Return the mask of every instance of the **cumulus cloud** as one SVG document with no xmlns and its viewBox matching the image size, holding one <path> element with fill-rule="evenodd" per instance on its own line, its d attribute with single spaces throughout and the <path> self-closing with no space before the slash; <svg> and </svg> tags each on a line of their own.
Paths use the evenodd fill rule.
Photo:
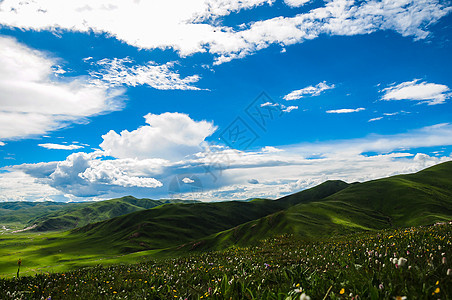
<svg viewBox="0 0 452 300">
<path fill-rule="evenodd" d="M 295 90 L 288 94 L 283 97 L 283 99 L 288 100 L 295 100 L 308 96 L 318 96 L 323 92 L 327 90 L 335 88 L 334 84 L 329 85 L 324 81 L 325 82 L 321 82 L 314 86 L 310 86 L 297 90 Z"/>
<path fill-rule="evenodd" d="M 67 78 L 60 80 L 55 76 L 52 67 L 57 63 L 57 59 L 49 57 L 42 53 L 27 47 L 13 39 L 0 36 L 0 139 L 13 139 L 42 134 L 62 127 L 73 122 L 80 122 L 89 117 L 116 110 L 121 108 L 120 96 L 123 92 L 118 89 L 108 89 L 89 85 L 80 78 Z"/>
<path fill-rule="evenodd" d="M 63 161 L 47 163 L 31 164 L 25 164 L 8 168 L 16 172 L 21 171 L 28 175 L 35 177 L 38 184 L 45 184 L 62 193 L 76 197 L 93 197 L 106 194 L 124 195 L 126 188 L 136 188 L 153 189 L 163 186 L 160 181 L 152 177 L 157 173 L 162 173 L 161 169 L 165 162 L 161 160 L 143 160 L 139 161 L 131 159 L 104 160 L 105 153 L 97 151 L 90 153 L 79 152 L 71 154 Z"/>
<path fill-rule="evenodd" d="M 355 109 L 345 109 L 329 110 L 325 112 L 328 113 L 333 113 L 337 114 L 350 113 L 357 112 L 365 110 L 365 108 L 357 108 Z"/>
<path fill-rule="evenodd" d="M 5 146 L 5 143 L 0 141 L 0 146 Z"/>
<path fill-rule="evenodd" d="M 74 150 L 84 148 L 83 146 L 79 145 L 72 144 L 70 145 L 57 144 L 49 143 L 45 143 L 43 144 L 38 144 L 38 146 L 48 149 L 61 150 Z"/>
<path fill-rule="evenodd" d="M 45 183 L 40 183 L 35 177 L 20 170 L 10 170 L 5 172 L 0 172 L 0 190 L 2 191 L 0 194 L 0 202 L 5 201 L 45 201 L 43 200 L 52 201 L 67 201 L 67 198 L 58 190 Z"/>
<path fill-rule="evenodd" d="M 130 176 L 128 172 L 118 167 L 117 163 L 110 161 L 98 161 L 93 161 L 90 167 L 86 169 L 83 173 L 79 173 L 80 177 L 87 180 L 91 183 L 99 184 L 100 183 L 108 185 L 115 185 L 123 187 L 137 187 L 154 188 L 163 186 L 161 182 L 153 178 L 142 177 L 134 176 Z"/>
<path fill-rule="evenodd" d="M 320 183 L 329 179 L 341 179 L 349 182 L 369 180 L 397 174 L 414 172 L 438 163 L 451 160 L 451 156 L 436 157 L 413 150 L 419 148 L 452 146 L 452 124 L 438 124 L 409 132 L 392 135 L 370 135 L 359 139 L 328 141 L 320 143 L 306 143 L 275 148 L 270 146 L 265 147 L 259 151 L 237 151 L 222 147 L 215 147 L 214 159 L 205 151 L 178 161 L 170 161 L 162 159 L 143 159 L 133 158 L 107 159 L 102 152 L 85 153 L 81 152 L 69 155 L 66 160 L 58 162 L 22 165 L 8 168 L 10 172 L 24 172 L 28 181 L 32 178 L 36 178 L 37 187 L 44 184 L 68 197 L 120 196 L 126 194 L 131 194 L 163 198 L 167 197 L 170 190 L 169 182 L 176 177 L 185 184 L 190 184 L 189 180 L 196 180 L 203 188 L 196 197 L 202 200 L 225 199 L 246 199 L 252 197 L 279 197 Z M 218 175 L 216 179 L 208 172 L 209 168 Z M 187 194 L 187 198 L 193 198 L 193 194 Z M 15 182 L 7 181 L 13 187 Z M 0 173 L 0 182 L 3 176 L 7 176 Z M 377 153 L 372 156 L 365 153 Z M 6 186 L 4 181 L 0 186 Z M 181 199 L 186 196 L 178 195 Z"/>
<path fill-rule="evenodd" d="M 95 2 L 84 0 L 39 0 L 33 1 L 5 0 L 0 3 L 0 25 L 29 30 L 63 30 L 105 33 L 138 48 L 152 49 L 159 48 L 163 49 L 172 48 L 182 56 L 198 53 L 209 52 L 215 56 L 215 63 L 220 64 L 237 58 L 241 58 L 274 44 L 286 46 L 317 38 L 322 34 L 335 35 L 352 35 L 367 34 L 380 30 L 393 30 L 404 36 L 413 36 L 416 40 L 425 38 L 429 35 L 428 27 L 450 12 L 451 8 L 441 0 L 425 0 L 367 1 L 337 0 L 327 1 L 325 5 L 291 17 L 280 16 L 246 24 L 237 28 L 226 26 L 219 19 L 232 13 L 266 4 L 272 5 L 274 1 L 254 0 L 243 1 L 235 0 L 209 0 L 175 1 L 159 0 L 155 1 L 113 0 L 104 0 Z M 286 4 L 298 6 L 303 4 L 304 0 L 287 0 Z M 116 20 L 124 20 L 120 24 Z M 152 34 L 148 34 L 148 30 L 152 30 Z"/>
<path fill-rule="evenodd" d="M 179 113 L 165 113 L 157 115 L 151 113 L 144 116 L 147 125 L 141 127 L 132 131 L 124 130 L 119 134 L 112 130 L 106 134 L 102 136 L 103 141 L 99 146 L 111 155 L 117 158 L 161 158 L 171 160 L 181 159 L 188 155 L 193 154 L 200 151 L 200 145 L 204 142 L 205 138 L 213 134 L 217 127 L 210 122 L 204 121 L 195 121 L 185 114 Z"/>
<path fill-rule="evenodd" d="M 200 89 L 192 85 L 200 79 L 199 75 L 194 75 L 183 78 L 176 72 L 172 70 L 175 62 L 169 62 L 163 65 L 159 65 L 151 61 L 144 65 L 132 65 L 134 62 L 129 58 L 118 59 L 118 58 L 112 59 L 104 59 L 92 64 L 100 68 L 98 70 L 89 72 L 92 78 L 91 82 L 96 85 L 101 86 L 118 86 L 125 85 L 130 86 L 147 85 L 156 89 L 163 90 L 198 90 Z"/>
<path fill-rule="evenodd" d="M 385 93 L 384 94 L 381 99 L 386 101 L 395 100 L 412 100 L 427 103 L 430 105 L 442 104 L 445 103 L 446 99 L 450 98 L 452 95 L 451 91 L 449 87 L 445 85 L 425 82 L 420 82 L 420 79 L 415 79 L 412 81 L 404 82 L 397 85 L 386 88 L 381 91 Z"/>
</svg>

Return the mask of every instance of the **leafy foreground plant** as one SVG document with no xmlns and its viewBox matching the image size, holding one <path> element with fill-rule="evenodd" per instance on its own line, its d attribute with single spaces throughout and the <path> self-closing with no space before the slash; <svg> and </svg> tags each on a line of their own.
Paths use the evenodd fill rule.
<svg viewBox="0 0 452 300">
<path fill-rule="evenodd" d="M 309 242 L 299 240 L 290 235 L 281 236 L 263 241 L 257 246 L 246 248 L 231 248 L 224 251 L 203 253 L 165 260 L 152 260 L 144 263 L 106 267 L 98 266 L 65 273 L 49 273 L 15 279 L 0 279 L 0 299 L 278 299 L 452 299 L 452 281 L 451 260 L 452 224 L 438 224 L 434 226 L 419 227 L 349 235 L 327 240 Z"/>
</svg>

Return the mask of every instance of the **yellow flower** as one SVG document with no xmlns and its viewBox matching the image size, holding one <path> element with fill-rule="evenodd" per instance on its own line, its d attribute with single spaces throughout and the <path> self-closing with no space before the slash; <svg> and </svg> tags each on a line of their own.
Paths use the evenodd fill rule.
<svg viewBox="0 0 452 300">
<path fill-rule="evenodd" d="M 339 293 L 341 294 L 341 295 L 345 293 L 345 289 L 343 288 L 342 288 Z"/>
<path fill-rule="evenodd" d="M 440 291 L 440 289 L 438 286 L 435 290 L 435 292 L 437 295 Z"/>
</svg>

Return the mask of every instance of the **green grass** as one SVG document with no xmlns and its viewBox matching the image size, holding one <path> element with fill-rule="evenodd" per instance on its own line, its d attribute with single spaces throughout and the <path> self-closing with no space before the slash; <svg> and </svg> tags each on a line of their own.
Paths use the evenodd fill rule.
<svg viewBox="0 0 452 300">
<path fill-rule="evenodd" d="M 452 266 L 452 224 L 433 226 L 404 228 L 354 234 L 308 242 L 288 234 L 267 239 L 252 247 L 233 247 L 226 250 L 200 253 L 193 252 L 177 258 L 151 259 L 134 264 L 98 265 L 62 273 L 39 272 L 34 276 L 24 276 L 19 279 L 0 279 L 0 299 L 91 299 L 295 299 L 299 300 L 302 292 L 314 299 L 358 299 L 394 299 L 405 296 L 409 299 L 452 299 L 452 275 L 447 275 Z M 399 265 L 399 258 L 406 258 L 406 264 Z M 29 262 L 24 258 L 22 268 Z M 397 257 L 397 265 L 392 262 Z"/>
<path fill-rule="evenodd" d="M 26 232 L 17 234 L 3 233 L 0 237 L 0 275 L 13 276 L 15 267 L 11 255 L 16 253 L 28 262 L 23 272 L 34 272 L 46 269 L 63 271 L 97 263 L 132 262 L 136 259 L 150 255 L 156 258 L 184 255 L 188 253 L 221 250 L 236 246 L 245 247 L 256 245 L 262 240 L 290 233 L 299 240 L 310 241 L 362 231 L 370 233 L 386 229 L 430 224 L 452 219 L 452 162 L 447 162 L 414 174 L 395 176 L 363 183 L 347 184 L 341 181 L 328 181 L 316 187 L 276 200 L 257 199 L 249 201 L 234 201 L 210 203 L 171 203 L 154 207 L 155 200 L 145 201 L 129 197 L 90 204 L 85 206 L 95 210 L 95 215 L 107 218 L 117 213 L 126 214 L 65 232 Z M 63 215 L 83 212 L 80 207 L 74 210 L 70 208 Z M 138 211 L 127 214 L 129 207 L 138 207 Z"/>
<path fill-rule="evenodd" d="M 194 241 L 185 245 L 185 249 L 196 248 L 200 251 L 217 250 L 237 244 L 243 246 L 253 244 L 262 239 L 286 233 L 292 233 L 304 239 L 310 239 L 360 231 L 372 231 L 390 228 L 424 225 L 452 219 L 452 162 L 448 162 L 427 169 L 415 174 L 401 175 L 360 183 L 352 184 L 326 197 L 316 200 L 295 202 L 298 193 L 274 202 L 292 200 L 291 205 L 286 209 L 236 226 Z"/>
<path fill-rule="evenodd" d="M 145 199 L 138 199 L 130 196 L 120 198 L 96 202 L 72 203 L 44 202 L 6 202 L 0 203 L 0 230 L 5 233 L 7 230 L 2 229 L 4 225 L 9 229 L 15 230 L 22 229 L 26 227 L 34 226 L 34 231 L 45 231 L 66 230 L 109 219 L 134 212 L 148 209 L 171 203 L 192 203 L 198 201 L 190 201 L 174 199 L 163 199 L 159 200 Z"/>
</svg>

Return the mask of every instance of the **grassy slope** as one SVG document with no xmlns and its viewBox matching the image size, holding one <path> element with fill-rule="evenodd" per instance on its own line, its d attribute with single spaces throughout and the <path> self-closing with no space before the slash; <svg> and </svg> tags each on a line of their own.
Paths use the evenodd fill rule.
<svg viewBox="0 0 452 300">
<path fill-rule="evenodd" d="M 35 224 L 38 226 L 33 230 L 38 231 L 63 230 L 72 229 L 78 227 L 84 226 L 91 223 L 98 222 L 134 212 L 152 208 L 169 203 L 179 203 L 184 201 L 182 200 L 162 200 L 138 199 L 131 196 L 127 196 L 121 198 L 108 200 L 99 202 L 81 203 L 75 206 L 71 206 L 54 212 L 46 214 L 28 221 L 28 226 Z"/>
<path fill-rule="evenodd" d="M 279 201 L 258 199 L 249 202 L 237 201 L 216 203 L 168 204 L 144 211 L 140 211 L 106 221 L 90 225 L 77 229 L 72 232 L 28 232 L 0 235 L 0 275 L 13 276 L 17 268 L 17 258 L 23 258 L 23 274 L 31 274 L 42 271 L 63 271 L 87 265 L 94 265 L 101 263 L 135 262 L 141 258 L 151 255 L 156 255 L 162 249 L 145 251 L 124 255 L 124 252 L 136 251 L 144 249 L 174 246 L 207 236 L 215 232 L 227 229 L 247 221 L 285 208 L 295 202 L 295 198 L 301 203 L 317 200 L 346 187 L 348 184 L 338 181 L 330 181 L 312 189 L 300 192 L 295 196 L 283 198 L 289 200 Z"/>
<path fill-rule="evenodd" d="M 204 239 L 192 242 L 185 246 L 183 250 L 189 250 L 193 249 L 202 250 L 221 249 L 235 244 L 244 245 L 250 244 L 277 234 L 294 233 L 304 238 L 314 238 L 363 230 L 375 230 L 392 227 L 403 227 L 429 224 L 439 221 L 446 221 L 452 219 L 452 162 L 448 162 L 424 170 L 414 174 L 396 176 L 352 185 L 319 201 L 297 204 L 286 210 L 243 224 L 231 229 L 216 233 Z"/>
<path fill-rule="evenodd" d="M 27 226 L 30 220 L 44 216 L 55 212 L 73 208 L 80 207 L 88 203 L 69 203 L 47 202 L 32 202 L 18 201 L 16 202 L 0 202 L 0 232 L 6 232 L 14 230 L 22 229 Z M 3 229 L 4 226 L 10 230 Z"/>
<path fill-rule="evenodd" d="M 276 200 L 257 199 L 248 202 L 238 201 L 218 203 L 172 204 L 133 213 L 83 227 L 70 232 L 50 233 L 28 233 L 0 236 L 0 273 L 13 272 L 16 256 L 22 257 L 28 264 L 29 271 L 36 267 L 51 266 L 51 270 L 65 269 L 91 263 L 130 261 L 146 255 L 163 255 L 180 254 L 194 249 L 199 250 L 221 249 L 234 244 L 249 244 L 276 234 L 293 233 L 308 239 L 347 233 L 352 231 L 427 224 L 452 218 L 452 161 L 425 170 L 415 174 L 395 176 L 363 183 L 348 185 L 339 181 L 328 182 L 309 190 Z M 126 255 L 121 255 L 126 252 L 155 249 Z M 166 248 L 166 253 L 158 252 Z"/>
<path fill-rule="evenodd" d="M 349 186 L 341 181 L 328 181 L 318 186 L 275 201 L 259 199 L 249 202 L 235 201 L 212 203 L 174 204 L 134 213 L 102 222 L 88 225 L 75 231 L 74 234 L 86 236 L 95 243 L 103 243 L 118 247 L 124 252 L 128 252 L 152 249 L 160 249 L 187 243 L 236 226 L 280 211 L 298 203 L 307 203 L 320 200 Z"/>
</svg>

